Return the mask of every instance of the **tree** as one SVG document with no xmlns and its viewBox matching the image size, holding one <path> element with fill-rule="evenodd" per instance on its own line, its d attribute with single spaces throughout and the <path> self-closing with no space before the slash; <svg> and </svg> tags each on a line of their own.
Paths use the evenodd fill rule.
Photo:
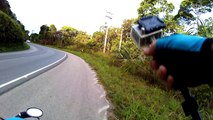
<svg viewBox="0 0 213 120">
<path fill-rule="evenodd" d="M 69 26 L 63 26 L 61 30 L 59 31 L 63 34 L 60 35 L 62 35 L 60 40 L 61 42 L 59 43 L 63 46 L 66 46 L 74 44 L 75 39 L 74 41 L 74 39 L 77 35 L 78 34 L 78 30 L 76 30 L 76 29 Z"/>
<path fill-rule="evenodd" d="M 11 8 L 8 1 L 6 0 L 0 0 L 0 10 L 7 14 L 8 15 L 12 18 L 16 20 L 17 20 L 15 14 L 11 11 L 10 7 Z"/>
<path fill-rule="evenodd" d="M 24 39 L 24 34 L 22 29 L 21 28 L 21 27 L 16 21 L 6 14 L 4 12 L 0 11 L 0 28 L 1 26 L 0 33 L 0 47 L 5 47 L 5 46 L 9 47 L 13 47 L 15 45 L 23 45 Z"/>
<path fill-rule="evenodd" d="M 192 27 L 187 31 L 189 35 L 190 34 L 197 35 L 205 37 L 213 37 L 213 20 L 211 16 L 210 18 L 203 20 L 202 20 L 198 18 L 197 23 L 195 25 L 197 26 L 193 27 Z"/>
<path fill-rule="evenodd" d="M 97 31 L 93 33 L 92 38 L 93 39 L 97 41 L 95 42 L 103 43 L 105 36 L 105 32 L 103 31 Z"/>
<path fill-rule="evenodd" d="M 56 44 L 57 37 L 56 36 L 57 29 L 54 24 L 51 24 L 49 28 L 49 44 L 52 44 L 50 45 Z"/>
<path fill-rule="evenodd" d="M 107 39 L 108 42 L 107 47 L 108 51 L 112 51 L 111 50 L 113 46 L 117 48 L 120 46 L 118 44 L 120 39 L 121 29 L 120 28 L 116 28 L 110 27 L 108 33 L 108 38 L 107 36 L 108 41 Z"/>
<path fill-rule="evenodd" d="M 144 0 L 140 3 L 140 7 L 138 8 L 138 12 L 139 18 L 150 15 L 159 15 L 161 13 L 171 13 L 174 9 L 174 5 L 172 3 L 168 3 L 167 0 Z"/>
<path fill-rule="evenodd" d="M 76 43 L 81 42 L 82 43 L 86 43 L 90 38 L 90 37 L 87 33 L 82 31 L 78 31 L 78 33 L 75 38 L 74 38 Z"/>
<path fill-rule="evenodd" d="M 42 39 L 48 39 L 49 35 L 48 37 L 49 31 L 49 27 L 47 25 L 43 25 L 40 27 L 39 38 Z"/>
<path fill-rule="evenodd" d="M 28 40 L 29 38 L 29 32 L 30 31 L 26 30 L 24 32 L 24 40 Z"/>
<path fill-rule="evenodd" d="M 122 26 L 122 33 L 123 31 L 122 35 L 123 33 L 122 38 L 125 43 L 130 36 L 131 27 L 134 22 L 134 19 L 127 19 L 129 20 L 124 20 Z"/>
<path fill-rule="evenodd" d="M 78 34 L 78 30 L 69 26 L 63 26 L 61 30 L 64 34 L 65 35 L 68 37 L 74 37 Z"/>
<path fill-rule="evenodd" d="M 92 36 L 92 40 L 96 43 L 96 49 L 102 50 L 103 48 L 105 36 L 105 32 L 103 31 L 97 31 L 95 32 L 94 32 Z"/>
<path fill-rule="evenodd" d="M 38 43 L 39 37 L 40 36 L 36 33 L 32 33 L 30 36 L 30 40 L 33 42 L 34 42 Z"/>
<path fill-rule="evenodd" d="M 180 8 L 177 15 L 176 14 L 175 19 L 179 19 L 187 23 L 188 24 L 190 24 L 198 18 L 199 18 L 200 15 L 204 13 L 211 12 L 212 10 L 213 5 L 213 1 L 211 0 L 183 0 L 181 3 Z"/>
<path fill-rule="evenodd" d="M 54 24 L 51 24 L 49 28 L 49 31 L 52 33 L 56 33 L 57 31 L 57 29 Z"/>
</svg>

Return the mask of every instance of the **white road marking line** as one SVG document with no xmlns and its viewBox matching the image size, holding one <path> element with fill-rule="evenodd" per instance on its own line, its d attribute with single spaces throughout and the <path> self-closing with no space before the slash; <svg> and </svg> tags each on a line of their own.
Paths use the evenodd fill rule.
<svg viewBox="0 0 213 120">
<path fill-rule="evenodd" d="M 44 67 L 39 69 L 27 74 L 13 80 L 11 80 L 8 82 L 1 85 L 0 84 L 0 89 L 8 85 L 20 80 L 24 78 L 27 78 L 29 76 L 42 70 L 49 67 L 50 66 L 55 64 L 59 62 L 65 58 L 66 57 L 66 53 L 63 58 L 60 59 L 55 62 L 48 65 Z"/>
<path fill-rule="evenodd" d="M 106 96 L 105 91 L 100 97 L 100 99 Z"/>
<path fill-rule="evenodd" d="M 107 110 L 109 107 L 109 105 L 107 105 L 103 107 L 98 110 L 98 112 L 99 114 L 105 110 Z"/>
</svg>

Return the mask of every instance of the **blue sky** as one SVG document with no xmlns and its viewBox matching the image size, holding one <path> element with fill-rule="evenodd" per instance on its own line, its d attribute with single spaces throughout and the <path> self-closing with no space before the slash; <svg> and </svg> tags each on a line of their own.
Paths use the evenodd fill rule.
<svg viewBox="0 0 213 120">
<path fill-rule="evenodd" d="M 38 33 L 41 25 L 48 24 L 46 25 L 54 24 L 59 30 L 63 26 L 71 26 L 79 30 L 86 31 L 89 35 L 100 29 L 98 28 L 105 23 L 107 19 L 105 16 L 107 10 L 113 13 L 113 18 L 110 22 L 112 26 L 120 27 L 124 19 L 137 18 L 137 10 L 140 4 L 141 0 L 59 0 L 7 0 L 10 4 L 12 10 L 16 15 L 18 19 L 25 25 L 25 28 L 31 32 L 33 31 Z M 169 2 L 173 2 L 176 8 L 174 15 L 178 11 L 181 0 L 168 0 Z"/>
</svg>

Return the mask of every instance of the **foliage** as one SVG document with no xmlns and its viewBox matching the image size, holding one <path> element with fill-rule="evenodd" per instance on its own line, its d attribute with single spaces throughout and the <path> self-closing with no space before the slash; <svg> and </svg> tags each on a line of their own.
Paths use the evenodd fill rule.
<svg viewBox="0 0 213 120">
<path fill-rule="evenodd" d="M 97 31 L 93 33 L 92 39 L 96 40 L 98 42 L 103 42 L 104 41 L 105 33 L 100 31 Z"/>
<path fill-rule="evenodd" d="M 197 26 L 198 30 L 197 35 L 203 36 L 206 37 L 213 37 L 213 20 L 211 16 L 210 18 L 205 20 L 206 21 L 203 21 L 199 19 L 198 20 L 197 24 L 198 28 Z"/>
<path fill-rule="evenodd" d="M 198 18 L 197 17 L 197 22 L 191 25 L 192 26 L 194 27 L 190 27 L 188 31 L 186 32 L 189 34 L 193 35 L 197 35 L 205 37 L 213 37 L 213 20 L 211 16 L 210 18 L 206 19 L 203 21 L 202 19 Z"/>
<path fill-rule="evenodd" d="M 119 28 L 110 27 L 108 31 L 107 42 L 108 42 L 107 47 L 107 51 L 110 52 L 112 51 L 112 48 L 113 46 L 118 48 L 119 46 L 117 45 L 119 44 L 115 44 L 116 42 L 119 43 L 118 42 L 120 39 L 121 29 Z M 118 46 L 115 46 L 116 45 Z"/>
<path fill-rule="evenodd" d="M 9 3 L 7 0 L 0 0 L 0 10 L 12 18 L 12 19 L 16 20 L 16 18 L 15 14 L 11 11 Z"/>
<path fill-rule="evenodd" d="M 187 24 L 191 24 L 192 22 L 193 21 L 197 19 L 197 17 L 198 17 L 202 14 L 207 12 L 211 12 L 213 5 L 213 1 L 211 0 L 183 0 L 181 3 L 180 8 L 177 15 L 176 14 L 175 18 L 178 19 L 185 21 Z"/>
<path fill-rule="evenodd" d="M 95 45 L 99 48 L 100 52 L 103 48 L 103 45 L 105 37 L 105 32 L 101 31 L 97 31 L 93 33 L 92 38 L 97 44 Z"/>
<path fill-rule="evenodd" d="M 40 28 L 40 30 L 39 35 L 40 39 L 47 39 L 49 36 L 49 26 L 45 25 L 42 25 Z"/>
<path fill-rule="evenodd" d="M 54 24 L 51 24 L 49 28 L 49 31 L 52 33 L 56 33 L 57 31 L 57 29 Z"/>
<path fill-rule="evenodd" d="M 150 15 L 159 15 L 159 14 L 164 12 L 167 13 L 171 13 L 174 9 L 174 5 L 172 3 L 168 3 L 167 0 L 145 0 L 140 3 L 140 7 L 138 8 L 138 12 L 139 18 Z"/>
<path fill-rule="evenodd" d="M 33 33 L 30 35 L 30 39 L 32 42 L 39 43 L 38 40 L 39 42 L 39 35 L 37 33 Z"/>
<path fill-rule="evenodd" d="M 201 85 L 201 86 L 191 89 L 193 94 L 197 100 L 199 104 L 199 105 L 203 107 L 204 106 L 208 109 L 212 108 L 213 106 L 213 100 L 211 100 L 213 95 L 213 88 L 207 85 Z"/>
<path fill-rule="evenodd" d="M 11 17 L 11 19 L 15 20 L 21 27 L 22 30 L 24 34 L 24 40 L 27 40 L 29 37 L 28 33 L 30 32 L 26 30 L 25 31 L 25 26 L 20 22 L 22 21 L 17 20 L 16 15 L 11 11 L 9 3 L 7 0 L 0 0 L 0 10 L 6 14 Z"/>
<path fill-rule="evenodd" d="M 130 36 L 131 27 L 135 20 L 136 19 L 127 19 L 123 21 L 122 28 L 122 33 L 123 31 L 122 35 L 123 33 L 122 40 L 122 41 L 126 42 Z"/>
<path fill-rule="evenodd" d="M 29 31 L 25 30 L 25 28 L 23 24 L 18 20 L 17 19 L 14 13 L 11 11 L 9 3 L 7 0 L 0 0 L 0 50 L 1 52 L 6 51 L 18 50 L 25 49 L 26 49 L 30 46 L 26 47 L 28 46 L 24 44 L 24 40 L 28 39 L 29 36 L 28 35 Z"/>
<path fill-rule="evenodd" d="M 213 104 L 213 98 L 212 100 L 213 94 L 213 88 L 207 85 L 203 85 L 193 88 L 189 89 L 193 92 L 192 93 L 196 99 L 197 103 L 198 101 L 199 106 L 199 110 L 205 112 L 202 114 L 202 118 L 203 117 L 210 120 L 211 118 L 212 120 L 213 111 L 212 112 Z"/>
<path fill-rule="evenodd" d="M 76 29 L 68 26 L 63 26 L 61 30 L 59 31 L 62 33 L 61 40 L 62 44 L 60 45 L 65 46 L 66 46 L 74 44 L 75 39 L 73 38 L 77 36 L 78 32 Z"/>
<path fill-rule="evenodd" d="M 88 33 L 82 31 L 78 31 L 78 34 L 74 37 L 76 38 L 74 38 L 77 44 L 79 42 L 83 43 L 87 43 L 88 41 L 89 39 L 90 41 L 90 36 L 86 34 Z"/>
<path fill-rule="evenodd" d="M 0 11 L 0 29 L 1 27 L 0 32 L 0 42 L 1 40 L 0 44 L 1 48 L 2 46 L 9 47 L 14 46 L 15 44 L 19 45 L 23 44 L 24 40 L 24 34 L 22 30 L 20 25 L 13 19 L 6 14 L 4 12 Z"/>
</svg>

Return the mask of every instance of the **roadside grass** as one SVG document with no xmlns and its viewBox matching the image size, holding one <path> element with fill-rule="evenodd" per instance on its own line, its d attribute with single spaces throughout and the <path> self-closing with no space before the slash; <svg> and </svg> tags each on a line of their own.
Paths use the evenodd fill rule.
<svg viewBox="0 0 213 120">
<path fill-rule="evenodd" d="M 63 50 L 74 54 L 84 59 L 88 63 L 90 64 L 93 69 L 97 72 L 99 80 L 104 87 L 107 92 L 107 97 L 111 104 L 109 111 L 109 120 L 116 120 L 118 119 L 123 120 L 171 120 L 169 119 L 176 120 L 187 120 L 191 118 L 185 116 L 181 106 L 181 102 L 177 100 L 174 92 L 167 92 L 163 90 L 156 86 L 147 85 L 145 81 L 138 77 L 130 75 L 129 73 L 122 71 L 121 68 L 110 65 L 110 58 L 106 55 L 96 53 L 90 54 L 80 52 L 72 51 L 68 49 L 63 49 Z"/>
<path fill-rule="evenodd" d="M 8 52 L 19 51 L 26 50 L 30 48 L 31 47 L 27 44 L 26 43 L 18 45 L 6 46 L 0 46 L 0 53 L 4 52 Z"/>
</svg>

